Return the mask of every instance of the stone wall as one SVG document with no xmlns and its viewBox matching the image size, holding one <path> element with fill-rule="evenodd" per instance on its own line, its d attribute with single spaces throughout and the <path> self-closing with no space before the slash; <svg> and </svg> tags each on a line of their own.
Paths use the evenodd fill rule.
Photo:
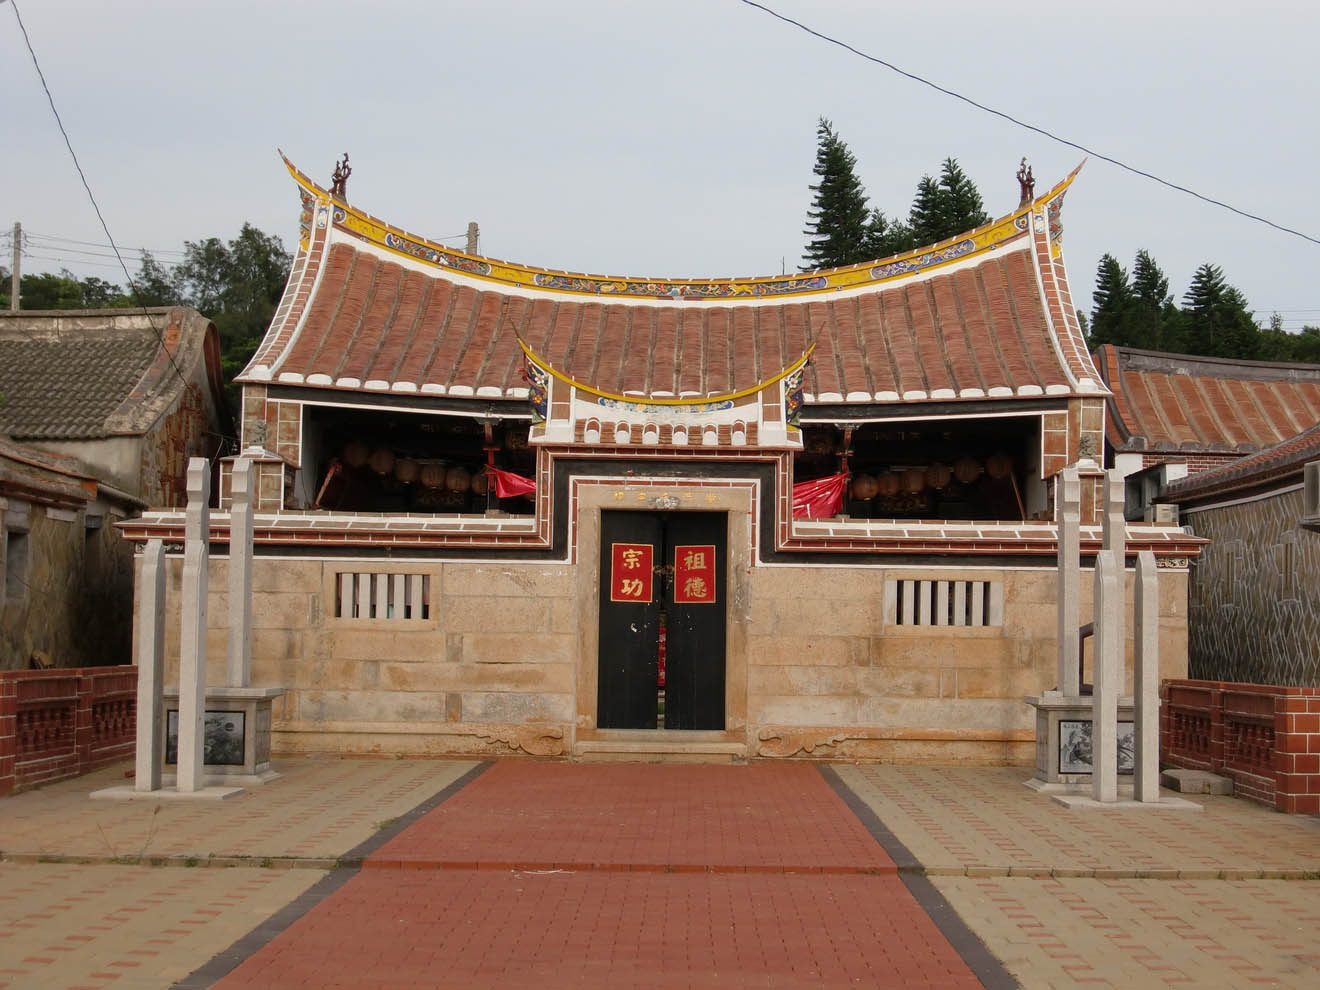
<svg viewBox="0 0 1320 990">
<path fill-rule="evenodd" d="M 26 546 L 22 551 L 27 561 L 20 566 L 7 558 L 8 536 L 0 544 L 0 566 L 7 574 L 0 600 L 0 670 L 28 669 L 34 651 L 46 653 L 56 667 L 79 667 L 129 663 L 131 659 L 132 555 L 108 516 L 99 528 L 87 530 L 84 512 L 0 499 L 0 535 L 8 530 L 4 517 L 20 505 L 25 506 Z"/>
<path fill-rule="evenodd" d="M 594 688 L 594 630 L 585 628 L 593 611 L 578 599 L 594 585 L 582 565 L 431 562 L 312 561 L 259 557 L 254 562 L 253 685 L 288 687 L 275 709 L 275 751 L 428 754 L 530 753 L 536 755 L 570 755 L 577 737 L 593 738 Z M 991 569 L 759 566 L 731 585 L 728 671 L 746 680 L 742 688 L 730 683 L 729 729 L 746 744 L 745 755 L 1029 764 L 1034 756 L 1032 711 L 1021 699 L 1055 685 L 1054 572 L 1048 569 Z M 1003 615 L 996 625 L 970 627 L 900 625 L 887 579 L 997 582 Z M 1185 571 L 1161 571 L 1162 677 L 1186 676 Z M 427 615 L 406 618 L 408 594 L 391 590 L 378 606 L 385 618 L 353 617 L 355 590 L 341 597 L 339 574 L 389 575 L 389 587 L 409 589 L 424 578 Z M 226 560 L 211 561 L 208 648 L 209 682 L 222 682 L 226 644 Z M 169 567 L 166 682 L 177 683 L 181 560 L 172 558 Z M 1090 572 L 1083 572 L 1083 622 L 1089 620 Z M 374 603 L 379 578 L 366 586 Z"/>
<path fill-rule="evenodd" d="M 749 657 L 749 721 L 755 728 L 759 755 L 896 760 L 904 762 L 996 762 L 1029 764 L 1034 757 L 1034 712 L 1021 699 L 1056 686 L 1055 572 L 1051 569 L 858 568 L 788 567 L 754 569 Z M 987 581 L 1001 585 L 1002 623 L 977 626 L 896 625 L 893 604 L 887 604 L 886 581 Z M 1160 570 L 1161 677 L 1186 676 L 1186 571 Z M 1131 612 L 1133 571 L 1128 571 L 1127 667 L 1124 694 L 1130 694 L 1132 674 Z M 1092 570 L 1082 571 L 1081 623 L 1090 622 Z M 1085 679 L 1090 680 L 1089 644 Z"/>
<path fill-rule="evenodd" d="M 1212 540 L 1199 559 L 1190 591 L 1189 673 L 1192 678 L 1273 685 L 1320 686 L 1320 551 L 1320 536 L 1298 527 L 1303 510 L 1301 490 L 1296 490 L 1249 502 L 1202 510 L 1184 508 L 1183 522 L 1192 526 L 1195 534 Z"/>
<path fill-rule="evenodd" d="M 275 704 L 275 751 L 420 753 L 560 752 L 570 741 L 574 702 L 575 612 L 572 569 L 562 565 L 287 561 L 260 556 L 254 560 L 252 684 L 288 686 L 289 692 Z M 338 576 L 343 573 L 417 576 L 427 579 L 427 618 L 359 618 L 336 615 Z M 227 632 L 227 560 L 211 560 L 208 620 L 208 683 L 223 682 Z M 178 611 L 181 589 L 181 560 L 172 558 L 169 565 L 166 681 L 177 684 L 179 646 Z"/>
</svg>

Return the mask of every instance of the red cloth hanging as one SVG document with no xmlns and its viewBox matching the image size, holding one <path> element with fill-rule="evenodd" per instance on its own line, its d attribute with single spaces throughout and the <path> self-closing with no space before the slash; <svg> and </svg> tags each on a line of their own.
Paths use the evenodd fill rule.
<svg viewBox="0 0 1320 990">
<path fill-rule="evenodd" d="M 793 486 L 792 514 L 794 518 L 818 519 L 836 516 L 841 510 L 848 476 L 846 472 L 822 478 L 798 483 Z"/>
<path fill-rule="evenodd" d="M 495 483 L 496 496 L 500 499 L 523 495 L 530 496 L 535 494 L 536 486 L 534 480 L 488 465 L 487 470 L 492 476 Z"/>
</svg>

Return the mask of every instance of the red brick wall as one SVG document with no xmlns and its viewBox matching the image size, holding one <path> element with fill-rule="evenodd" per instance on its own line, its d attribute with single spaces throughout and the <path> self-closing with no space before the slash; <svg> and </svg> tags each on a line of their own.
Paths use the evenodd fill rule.
<svg viewBox="0 0 1320 990">
<path fill-rule="evenodd" d="M 1286 687 L 1200 680 L 1173 680 L 1162 683 L 1160 716 L 1161 762 L 1178 767 L 1209 770 L 1233 778 L 1237 794 L 1289 813 L 1320 814 L 1320 688 Z"/>
<path fill-rule="evenodd" d="M 1161 464 L 1187 464 L 1189 476 L 1206 470 L 1239 460 L 1243 454 L 1212 453 L 1185 454 L 1169 453 L 1153 453 L 1147 452 L 1142 454 L 1142 467 L 1147 468 Z"/>
<path fill-rule="evenodd" d="M 0 796 L 53 781 L 78 776 L 120 760 L 131 758 L 135 752 L 137 667 L 117 666 L 33 671 L 0 672 Z"/>
</svg>

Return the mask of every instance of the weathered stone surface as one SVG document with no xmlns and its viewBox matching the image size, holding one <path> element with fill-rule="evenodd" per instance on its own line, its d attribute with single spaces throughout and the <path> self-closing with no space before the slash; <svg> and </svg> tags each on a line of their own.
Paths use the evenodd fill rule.
<svg viewBox="0 0 1320 990">
<path fill-rule="evenodd" d="M 269 592 L 318 594 L 322 592 L 323 568 L 336 568 L 333 564 L 326 565 L 313 561 L 292 561 L 266 557 L 256 557 L 253 562 L 253 593 L 262 594 Z"/>
<path fill-rule="evenodd" d="M 774 636 L 754 635 L 749 638 L 749 666 L 752 670 L 759 666 L 837 666 L 858 665 L 867 663 L 869 638 L 824 635 L 814 636 Z"/>
<path fill-rule="evenodd" d="M 446 563 L 443 569 L 444 594 L 447 599 L 470 596 L 487 597 L 522 598 L 573 597 L 576 593 L 573 569 L 565 565 L 542 564 L 520 564 L 514 565 Z"/>
<path fill-rule="evenodd" d="M 995 699 L 979 700 L 957 699 L 877 699 L 865 699 L 859 707 L 859 724 L 867 725 L 948 729 L 995 730 L 1030 730 L 1034 724 L 1033 712 L 1019 699 Z"/>
<path fill-rule="evenodd" d="M 939 697 L 941 679 L 939 670 L 932 666 L 911 667 L 903 666 L 879 666 L 860 671 L 858 686 L 863 697 Z"/>
<path fill-rule="evenodd" d="M 544 634 L 535 637 L 513 634 L 492 633 L 463 635 L 462 661 L 466 663 L 478 663 L 493 664 L 570 662 L 574 656 L 575 639 L 571 636 Z"/>
<path fill-rule="evenodd" d="M 790 726 L 809 725 L 814 726 L 827 725 L 856 725 L 858 702 L 855 697 L 804 697 L 796 696 L 769 696 L 749 697 L 748 710 L 750 723 L 772 723 Z"/>
<path fill-rule="evenodd" d="M 426 627 L 415 629 L 399 628 L 399 623 L 381 622 L 374 628 L 332 628 L 328 635 L 327 647 L 332 658 L 406 662 L 422 662 L 443 660 L 448 658 L 447 638 L 445 633 Z"/>
<path fill-rule="evenodd" d="M 573 700 L 570 695 L 540 694 L 504 692 L 466 692 L 462 692 L 464 722 L 493 722 L 517 725 L 535 722 L 571 722 L 573 714 Z"/>
<path fill-rule="evenodd" d="M 515 664 L 382 663 L 370 665 L 379 672 L 378 686 L 384 690 L 407 691 L 504 691 L 519 692 L 542 691 L 557 693 L 567 693 L 573 690 L 573 667 L 569 663 Z"/>
<path fill-rule="evenodd" d="M 786 601 L 804 598 L 823 598 L 835 601 L 853 601 L 868 602 L 882 596 L 885 573 L 882 569 L 852 569 L 845 571 L 832 571 L 820 568 L 776 567 L 754 568 L 750 590 L 754 598 L 764 597 Z"/>
<path fill-rule="evenodd" d="M 508 597 L 477 596 L 447 597 L 439 611 L 441 628 L 450 633 L 482 633 L 497 629 L 502 633 L 541 633 L 550 627 L 550 600 L 532 597 L 523 598 L 512 603 Z"/>
<path fill-rule="evenodd" d="M 787 667 L 754 666 L 749 669 L 748 693 L 753 696 L 794 695 L 810 696 L 817 695 L 851 695 L 857 691 L 858 669 L 852 666 L 816 667 L 803 666 Z"/>
<path fill-rule="evenodd" d="M 446 695 L 440 692 L 406 692 L 359 690 L 302 690 L 297 693 L 297 712 L 300 719 L 315 721 L 401 721 L 413 722 L 445 721 Z"/>
</svg>

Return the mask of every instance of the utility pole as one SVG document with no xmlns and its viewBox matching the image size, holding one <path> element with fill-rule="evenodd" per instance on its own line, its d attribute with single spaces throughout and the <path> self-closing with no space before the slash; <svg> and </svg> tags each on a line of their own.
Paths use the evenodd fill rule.
<svg viewBox="0 0 1320 990">
<path fill-rule="evenodd" d="M 475 222 L 469 222 L 467 229 L 466 253 L 470 255 L 474 255 L 478 253 L 478 237 L 479 233 L 478 224 Z"/>
<path fill-rule="evenodd" d="M 21 247 L 21 222 L 15 222 L 13 226 L 12 241 L 11 292 L 10 311 L 19 311 L 20 269 Z"/>
</svg>

